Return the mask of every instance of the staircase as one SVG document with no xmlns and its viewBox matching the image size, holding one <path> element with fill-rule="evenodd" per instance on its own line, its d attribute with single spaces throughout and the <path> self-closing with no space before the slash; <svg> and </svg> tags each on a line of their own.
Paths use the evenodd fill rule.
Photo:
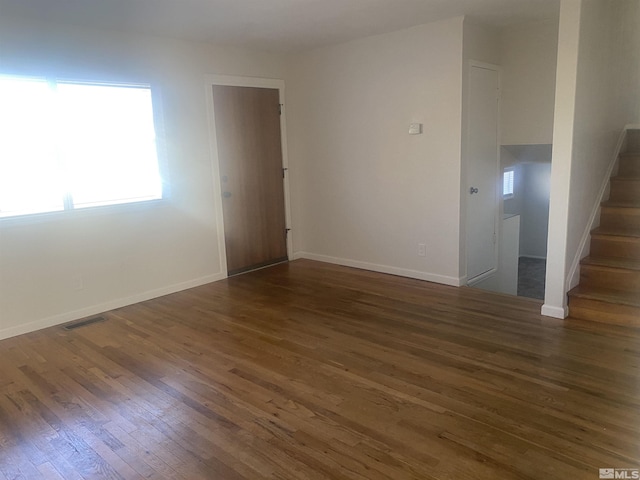
<svg viewBox="0 0 640 480">
<path fill-rule="evenodd" d="M 582 259 L 580 270 L 580 284 L 569 292 L 569 316 L 573 318 L 622 325 L 640 326 L 640 130 L 629 130 L 627 134 L 627 146 L 624 153 L 620 154 L 618 174 L 610 179 L 610 198 L 601 204 L 600 226 L 591 232 L 590 255 Z"/>
</svg>

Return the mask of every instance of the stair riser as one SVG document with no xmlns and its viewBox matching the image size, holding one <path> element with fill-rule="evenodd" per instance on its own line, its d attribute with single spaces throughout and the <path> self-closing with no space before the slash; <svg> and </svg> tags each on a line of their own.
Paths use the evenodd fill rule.
<svg viewBox="0 0 640 480">
<path fill-rule="evenodd" d="M 630 177 L 640 177 L 640 155 L 632 157 L 624 157 L 620 159 L 618 174 L 619 176 Z"/>
<path fill-rule="evenodd" d="M 628 130 L 627 133 L 627 141 L 626 152 L 640 152 L 640 132 L 636 130 Z"/>
<path fill-rule="evenodd" d="M 621 229 L 637 231 L 640 232 L 640 209 L 636 209 L 638 213 L 623 210 L 636 210 L 634 209 L 620 209 L 624 211 L 608 211 L 603 208 L 600 218 L 600 227 L 603 229 L 610 229 L 617 230 Z"/>
<path fill-rule="evenodd" d="M 613 257 L 618 258 L 640 259 L 640 238 L 631 238 L 600 235 L 592 235 L 591 242 L 590 255 L 595 256 Z"/>
<path fill-rule="evenodd" d="M 622 202 L 636 202 L 640 203 L 640 181 L 619 181 L 611 180 L 610 200 Z"/>
<path fill-rule="evenodd" d="M 600 227 L 607 229 L 615 229 L 626 228 L 640 231 L 640 208 L 618 208 L 604 207 L 601 209 L 600 222 Z"/>
<path fill-rule="evenodd" d="M 621 305 L 598 301 L 571 297 L 569 303 L 569 317 L 585 320 L 618 325 L 633 326 L 640 326 L 640 308 L 625 305 Z"/>
<path fill-rule="evenodd" d="M 589 288 L 602 288 L 631 293 L 640 291 L 640 271 L 623 269 L 602 267 L 590 265 L 582 265 L 580 272 L 580 285 Z"/>
</svg>

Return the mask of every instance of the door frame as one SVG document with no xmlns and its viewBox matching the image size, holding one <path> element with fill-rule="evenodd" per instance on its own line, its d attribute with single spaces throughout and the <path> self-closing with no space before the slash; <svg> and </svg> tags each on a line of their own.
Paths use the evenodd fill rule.
<svg viewBox="0 0 640 480">
<path fill-rule="evenodd" d="M 287 170 L 283 180 L 286 228 L 291 229 L 290 184 L 288 170 L 289 166 L 286 136 L 286 113 L 284 97 L 285 91 L 284 80 L 254 77 L 219 75 L 205 75 L 205 84 L 211 159 L 213 188 L 215 199 L 215 206 L 216 224 L 221 273 L 228 278 L 224 223 L 224 215 L 222 203 L 222 193 L 215 118 L 215 107 L 213 93 L 213 86 L 227 86 L 277 89 L 279 93 L 279 102 L 281 106 L 280 125 L 282 153 L 282 167 Z M 293 250 L 293 233 L 289 230 L 286 240 L 287 256 L 290 260 Z"/>
<path fill-rule="evenodd" d="M 501 164 L 500 149 L 501 130 L 500 126 L 501 110 L 501 82 L 502 70 L 501 66 L 475 60 L 468 60 L 465 84 L 467 93 L 465 104 L 464 124 L 465 128 L 464 167 L 464 176 L 462 192 L 464 200 L 461 205 L 464 210 L 464 246 L 465 264 L 464 277 L 466 285 L 471 286 L 494 275 L 499 270 L 499 261 L 501 226 L 500 218 L 502 209 L 500 190 L 500 168 Z M 495 234 L 494 253 L 494 268 L 471 279 L 468 278 L 468 245 L 469 241 L 468 222 L 468 211 L 467 207 L 469 183 L 470 157 L 468 141 L 470 129 L 469 120 L 469 113 L 471 102 L 471 68 L 480 68 L 493 71 L 497 73 L 498 95 L 497 104 L 496 149 L 495 176 L 496 180 L 495 191 L 494 230 Z"/>
</svg>

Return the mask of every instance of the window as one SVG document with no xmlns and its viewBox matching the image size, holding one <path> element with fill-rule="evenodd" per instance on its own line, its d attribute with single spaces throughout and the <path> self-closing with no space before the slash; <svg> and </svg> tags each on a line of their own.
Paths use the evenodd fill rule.
<svg viewBox="0 0 640 480">
<path fill-rule="evenodd" d="M 17 77 L 0 76 L 0 217 L 69 210 L 95 206 L 128 203 L 162 198 L 162 185 L 157 154 L 151 91 L 149 86 L 79 83 Z"/>
<path fill-rule="evenodd" d="M 505 169 L 503 175 L 503 197 L 506 199 L 514 197 L 514 169 Z"/>
</svg>

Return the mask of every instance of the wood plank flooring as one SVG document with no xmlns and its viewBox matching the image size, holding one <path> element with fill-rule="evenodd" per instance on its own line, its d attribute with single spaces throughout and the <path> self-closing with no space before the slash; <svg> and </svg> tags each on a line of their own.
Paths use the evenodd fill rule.
<svg viewBox="0 0 640 480">
<path fill-rule="evenodd" d="M 537 301 L 430 283 L 303 260 L 298 260 L 103 314 L 107 320 L 70 331 L 56 327 L 0 342 L 0 479 L 304 479 L 424 479 L 429 480 L 598 479 L 598 468 L 640 468 L 640 330 L 578 321 L 563 322 L 541 317 Z"/>
</svg>

